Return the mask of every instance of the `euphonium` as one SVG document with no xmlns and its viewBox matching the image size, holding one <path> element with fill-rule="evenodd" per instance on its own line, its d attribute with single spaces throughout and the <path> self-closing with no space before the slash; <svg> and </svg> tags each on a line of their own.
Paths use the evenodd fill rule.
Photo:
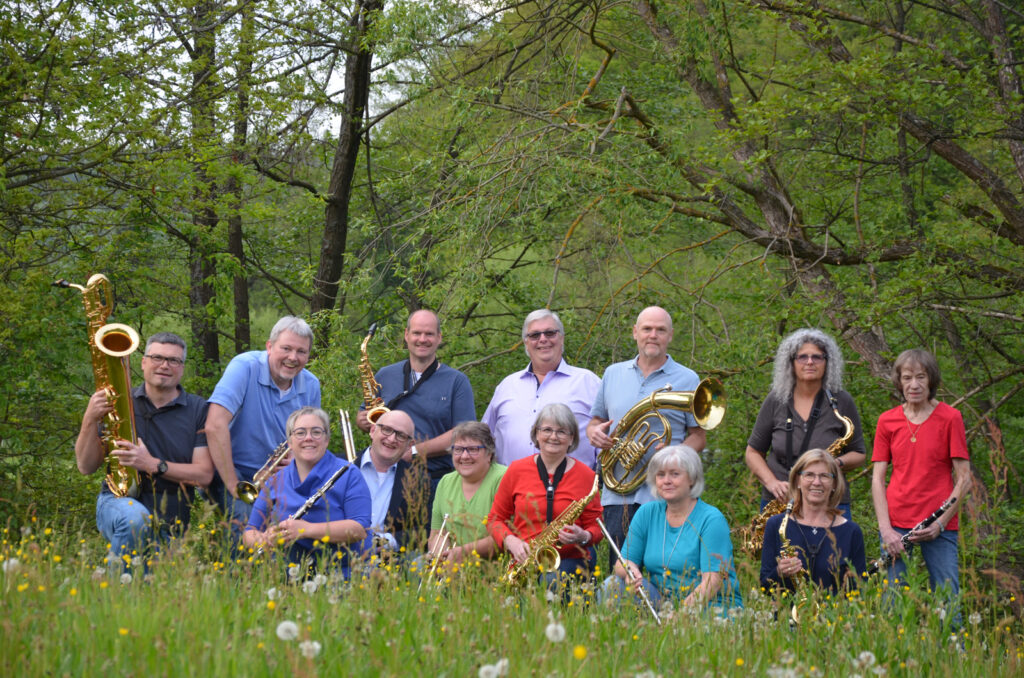
<svg viewBox="0 0 1024 678">
<path fill-rule="evenodd" d="M 274 474 L 278 465 L 291 452 L 287 439 L 277 447 L 265 463 L 254 475 L 252 482 L 240 481 L 236 486 L 237 496 L 248 504 L 253 504 L 258 496 L 260 491 Z"/>
<path fill-rule="evenodd" d="M 659 409 L 674 409 L 692 413 L 698 424 L 707 431 L 715 428 L 724 417 L 726 400 L 721 383 L 711 378 L 701 381 L 694 391 L 670 391 L 668 386 L 656 391 L 630 408 L 620 419 L 612 436 L 614 443 L 612 447 L 601 452 L 598 457 L 605 487 L 619 494 L 632 494 L 645 482 L 647 464 L 643 462 L 648 449 L 660 442 L 666 444 L 671 440 L 672 432 L 669 420 L 659 413 Z M 659 419 L 663 433 L 659 433 L 651 425 L 651 418 Z M 617 474 L 617 468 L 622 468 L 621 474 Z"/>
<path fill-rule="evenodd" d="M 760 513 L 753 518 L 750 525 L 743 532 L 743 549 L 754 558 L 759 558 L 761 553 L 765 525 L 769 518 L 782 512 L 786 507 L 785 503 L 777 499 L 772 499 L 765 506 Z M 830 391 L 826 390 L 826 394 L 833 409 L 834 415 L 845 424 L 844 434 L 831 443 L 826 451 L 833 457 L 838 457 L 853 436 L 854 428 L 852 420 L 839 412 L 837 400 Z"/>
<path fill-rule="evenodd" d="M 377 324 L 373 323 L 369 328 L 367 334 L 361 344 L 360 349 L 361 356 L 358 366 L 367 418 L 370 423 L 375 423 L 381 416 L 389 411 L 380 396 L 381 387 L 375 378 L 373 370 L 369 363 L 367 347 L 375 332 Z"/>
<path fill-rule="evenodd" d="M 561 529 L 575 522 L 589 503 L 597 496 L 599 489 L 599 480 L 596 474 L 592 489 L 585 497 L 574 501 L 529 542 L 529 555 L 522 563 L 514 564 L 503 579 L 509 585 L 519 585 L 524 583 L 528 575 L 537 571 L 550 572 L 556 571 L 560 564 L 560 556 L 555 546 Z"/>
<path fill-rule="evenodd" d="M 137 439 L 131 390 L 129 356 L 138 348 L 140 341 L 138 334 L 133 328 L 123 324 L 106 322 L 113 309 L 112 285 L 104 274 L 93 274 L 84 287 L 59 279 L 54 285 L 76 289 L 81 292 L 88 323 L 89 342 L 96 389 L 104 391 L 108 401 L 114 408 L 104 419 L 102 442 L 105 453 L 106 483 L 116 497 L 137 497 L 139 492 L 139 475 L 136 469 L 122 465 L 112 451 L 118 449 L 117 440 L 122 439 L 136 443 Z"/>
</svg>

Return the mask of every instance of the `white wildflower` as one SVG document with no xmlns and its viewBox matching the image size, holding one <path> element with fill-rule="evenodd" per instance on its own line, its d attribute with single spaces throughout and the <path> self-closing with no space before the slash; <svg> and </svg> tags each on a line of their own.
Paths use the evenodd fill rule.
<svg viewBox="0 0 1024 678">
<path fill-rule="evenodd" d="M 309 595 L 315 594 L 319 587 L 319 586 L 315 580 L 307 580 L 302 584 L 302 588 L 303 592 Z"/>
<path fill-rule="evenodd" d="M 26 525 L 21 527 L 20 530 L 22 536 L 27 537 L 31 536 L 32 532 L 32 528 Z"/>
<path fill-rule="evenodd" d="M 9 558 L 3 562 L 2 566 L 2 570 L 4 574 L 10 573 L 14 573 L 19 569 L 20 565 L 20 561 L 16 558 Z"/>
<path fill-rule="evenodd" d="M 553 602 L 557 600 L 558 596 L 552 590 L 548 589 L 545 593 L 545 598 L 547 602 Z"/>
<path fill-rule="evenodd" d="M 279 590 L 275 587 L 271 587 L 267 592 L 267 596 L 269 600 L 275 600 L 279 599 L 281 594 Z"/>
<path fill-rule="evenodd" d="M 281 640 L 290 641 L 296 639 L 299 634 L 299 627 L 295 622 L 286 620 L 279 623 L 276 630 L 276 634 Z"/>
<path fill-rule="evenodd" d="M 971 625 L 976 625 L 980 624 L 981 620 L 981 614 L 978 612 L 973 612 L 968 616 L 968 620 Z"/>
<path fill-rule="evenodd" d="M 133 578 L 131 574 L 126 572 L 126 573 L 121 574 L 120 578 L 120 582 L 123 586 L 131 583 Z"/>
<path fill-rule="evenodd" d="M 509 669 L 509 660 L 506 658 L 501 658 L 495 665 L 498 672 L 498 676 L 504 676 L 508 675 Z"/>
<path fill-rule="evenodd" d="M 854 661 L 854 666 L 859 669 L 868 669 L 876 664 L 876 656 L 870 651 L 866 650 L 861 652 L 860 652 Z"/>
<path fill-rule="evenodd" d="M 545 634 L 549 641 L 556 643 L 563 641 L 566 636 L 566 632 L 564 626 L 556 621 L 548 624 L 545 630 Z"/>
<path fill-rule="evenodd" d="M 293 581 L 297 579 L 301 576 L 300 565 L 292 563 L 288 565 L 287 571 L 289 580 Z"/>
<path fill-rule="evenodd" d="M 327 576 L 323 574 L 316 574 L 313 580 L 319 588 L 327 584 L 328 580 Z"/>
<path fill-rule="evenodd" d="M 300 643 L 299 646 L 300 651 L 304 657 L 311 659 L 317 657 L 321 650 L 321 645 L 318 641 L 308 640 Z"/>
<path fill-rule="evenodd" d="M 496 665 L 487 664 L 483 664 L 479 669 L 478 674 L 479 678 L 498 678 L 499 674 Z"/>
</svg>

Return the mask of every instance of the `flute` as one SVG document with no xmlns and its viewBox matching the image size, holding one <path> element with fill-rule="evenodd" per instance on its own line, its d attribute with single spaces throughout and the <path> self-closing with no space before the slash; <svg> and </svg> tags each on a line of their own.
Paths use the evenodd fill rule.
<svg viewBox="0 0 1024 678">
<path fill-rule="evenodd" d="M 300 518 L 306 514 L 324 494 L 326 494 L 337 481 L 343 475 L 354 465 L 348 464 L 337 470 L 313 495 L 312 495 L 293 513 L 286 520 L 295 520 Z M 254 554 L 254 558 L 259 558 L 264 552 L 262 544 Z"/>
<path fill-rule="evenodd" d="M 644 588 L 641 580 L 637 579 L 633 581 L 637 591 L 640 596 L 657 623 L 661 626 L 661 619 L 651 602 L 649 596 Z M 611 549 L 612 549 L 619 561 L 626 562 L 611 536 L 602 520 L 599 517 L 596 521 L 603 533 Z M 629 569 L 624 565 L 623 567 L 626 571 L 628 578 L 631 573 Z"/>
</svg>

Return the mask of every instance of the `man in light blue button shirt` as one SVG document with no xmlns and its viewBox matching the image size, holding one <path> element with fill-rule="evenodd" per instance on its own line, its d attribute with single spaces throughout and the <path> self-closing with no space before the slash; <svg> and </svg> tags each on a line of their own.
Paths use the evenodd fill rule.
<svg viewBox="0 0 1024 678">
<path fill-rule="evenodd" d="M 673 391 L 694 391 L 700 383 L 698 375 L 693 371 L 675 362 L 666 352 L 674 334 L 671 316 L 662 307 L 650 306 L 639 313 L 632 335 L 637 344 L 638 354 L 633 360 L 613 364 L 606 369 L 591 411 L 592 418 L 586 429 L 588 439 L 599 450 L 610 449 L 614 442 L 611 435 L 620 418 L 635 404 L 652 393 L 667 386 Z M 616 543 L 621 549 L 631 519 L 639 506 L 656 498 L 645 483 L 634 492 L 622 495 L 605 488 L 602 493 L 605 524 Z M 660 414 L 670 421 L 673 436 L 664 445 L 682 443 L 699 452 L 705 447 L 706 436 L 691 413 L 677 410 L 662 410 Z M 649 448 L 641 464 L 645 467 L 656 448 L 664 446 L 660 444 Z M 614 566 L 616 558 L 613 551 L 610 555 L 610 568 Z M 657 428 L 658 422 L 652 422 L 652 428 Z"/>
</svg>

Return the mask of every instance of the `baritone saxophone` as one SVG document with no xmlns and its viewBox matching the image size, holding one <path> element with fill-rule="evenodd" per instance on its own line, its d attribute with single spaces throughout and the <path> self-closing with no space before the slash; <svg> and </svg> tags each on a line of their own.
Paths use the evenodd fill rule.
<svg viewBox="0 0 1024 678">
<path fill-rule="evenodd" d="M 121 439 L 137 443 L 130 379 L 130 355 L 139 347 L 140 339 L 135 329 L 121 323 L 106 323 L 113 310 L 112 284 L 104 274 L 93 274 L 84 287 L 62 279 L 54 282 L 56 286 L 75 289 L 81 292 L 88 324 L 89 343 L 96 390 L 105 392 L 108 402 L 115 408 L 105 416 L 101 439 L 105 456 L 105 482 L 116 497 L 137 497 L 139 493 L 139 475 L 136 469 L 122 465 L 112 451 L 119 448 L 117 441 Z"/>
</svg>

